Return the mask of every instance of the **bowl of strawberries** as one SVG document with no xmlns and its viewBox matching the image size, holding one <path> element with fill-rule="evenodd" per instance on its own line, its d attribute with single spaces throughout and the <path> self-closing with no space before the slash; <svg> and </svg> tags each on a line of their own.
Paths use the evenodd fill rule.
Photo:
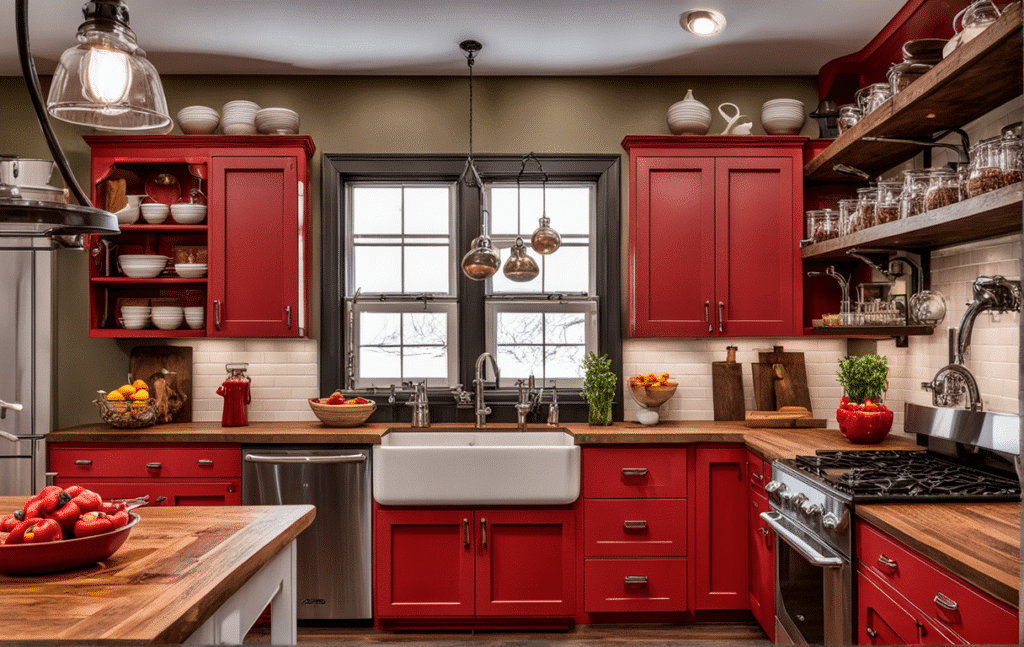
<svg viewBox="0 0 1024 647">
<path fill-rule="evenodd" d="M 309 405 L 314 413 L 325 426 L 332 427 L 355 427 L 363 424 L 376 409 L 376 402 L 360 397 L 347 398 L 339 391 L 335 391 L 332 395 L 326 398 L 312 398 L 308 400 Z"/>
</svg>

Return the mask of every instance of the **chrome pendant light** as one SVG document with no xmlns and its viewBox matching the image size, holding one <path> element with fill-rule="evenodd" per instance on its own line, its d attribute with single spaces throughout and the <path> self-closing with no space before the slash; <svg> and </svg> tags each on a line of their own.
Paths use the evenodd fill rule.
<svg viewBox="0 0 1024 647">
<path fill-rule="evenodd" d="M 512 281 L 521 283 L 530 281 L 536 278 L 539 274 L 540 270 L 537 264 L 526 252 L 526 248 L 522 237 L 517 237 L 514 245 L 510 251 L 510 255 L 504 266 L 503 271 L 506 277 Z"/>
<path fill-rule="evenodd" d="M 493 248 L 491 240 L 486 231 L 487 210 L 482 208 L 481 235 L 473 240 L 471 248 L 462 258 L 461 265 L 464 275 L 473 280 L 485 280 L 493 275 L 500 267 L 500 257 Z M 482 44 L 473 40 L 467 40 L 460 43 L 460 47 L 466 54 L 469 71 L 469 151 L 465 168 L 459 180 L 470 186 L 478 186 L 482 205 L 484 200 L 483 182 L 473 162 L 472 151 L 473 117 L 473 67 L 476 54 L 482 49 Z"/>
<path fill-rule="evenodd" d="M 550 226 L 550 220 L 546 213 L 546 188 L 548 177 L 539 159 L 531 152 L 524 156 L 520 172 L 520 178 L 525 170 L 527 159 L 532 159 L 536 162 L 542 176 L 542 212 L 539 222 L 539 226 L 533 233 L 531 237 L 531 247 L 539 254 L 546 255 L 557 251 L 561 243 L 561 238 L 557 231 Z M 517 189 L 519 181 L 517 177 Z"/>
</svg>

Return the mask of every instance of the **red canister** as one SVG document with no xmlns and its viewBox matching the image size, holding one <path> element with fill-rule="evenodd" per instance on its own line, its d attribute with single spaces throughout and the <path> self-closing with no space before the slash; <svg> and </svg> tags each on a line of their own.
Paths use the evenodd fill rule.
<svg viewBox="0 0 1024 647">
<path fill-rule="evenodd" d="M 247 406 L 251 401 L 250 380 L 245 373 L 247 363 L 225 365 L 230 375 L 215 392 L 224 398 L 222 418 L 222 427 L 228 427 L 247 426 Z"/>
</svg>

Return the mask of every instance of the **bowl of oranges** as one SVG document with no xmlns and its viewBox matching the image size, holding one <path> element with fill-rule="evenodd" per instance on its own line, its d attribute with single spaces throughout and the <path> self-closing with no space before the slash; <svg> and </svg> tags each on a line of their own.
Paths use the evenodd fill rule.
<svg viewBox="0 0 1024 647">
<path fill-rule="evenodd" d="M 101 417 L 107 424 L 117 428 L 140 428 L 154 425 L 157 420 L 157 401 L 150 396 L 149 388 L 145 381 L 139 379 L 130 384 L 126 384 L 111 392 L 99 391 L 99 396 L 94 402 Z"/>
</svg>

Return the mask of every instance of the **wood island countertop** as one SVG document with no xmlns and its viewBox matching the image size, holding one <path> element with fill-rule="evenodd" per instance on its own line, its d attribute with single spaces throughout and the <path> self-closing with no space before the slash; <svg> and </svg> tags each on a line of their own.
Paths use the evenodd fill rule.
<svg viewBox="0 0 1024 647">
<path fill-rule="evenodd" d="M 136 509 L 142 518 L 119 550 L 107 561 L 70 572 L 31 576 L 1 576 L 3 629 L 0 640 L 21 643 L 66 641 L 91 644 L 178 644 L 190 637 L 243 584 L 273 558 L 311 523 L 316 513 L 312 505 L 285 506 L 207 507 L 160 507 Z M 0 497 L 0 510 L 13 510 L 23 505 L 25 497 Z"/>
</svg>

